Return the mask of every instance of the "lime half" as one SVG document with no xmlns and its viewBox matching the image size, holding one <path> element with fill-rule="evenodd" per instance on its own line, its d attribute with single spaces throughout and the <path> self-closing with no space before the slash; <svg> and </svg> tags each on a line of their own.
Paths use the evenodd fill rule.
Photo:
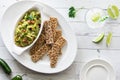
<svg viewBox="0 0 120 80">
<path fill-rule="evenodd" d="M 106 45 L 109 46 L 111 42 L 112 37 L 112 33 L 110 32 L 109 31 L 106 41 Z"/>
<path fill-rule="evenodd" d="M 93 14 L 91 18 L 93 22 L 97 22 L 100 18 L 101 17 L 100 13 L 97 13 Z"/>
<path fill-rule="evenodd" d="M 115 5 L 110 5 L 107 10 L 107 12 L 110 18 L 115 19 L 117 19 L 119 16 L 119 8 Z"/>
<path fill-rule="evenodd" d="M 93 40 L 94 43 L 98 43 L 102 41 L 104 37 L 104 36 L 106 34 L 102 33 L 98 35 L 99 36 L 94 39 Z"/>
</svg>

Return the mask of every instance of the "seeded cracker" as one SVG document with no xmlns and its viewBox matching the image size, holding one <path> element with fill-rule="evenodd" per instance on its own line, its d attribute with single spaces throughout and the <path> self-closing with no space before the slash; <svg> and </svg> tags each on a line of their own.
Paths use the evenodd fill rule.
<svg viewBox="0 0 120 80">
<path fill-rule="evenodd" d="M 62 31 L 60 30 L 56 30 L 56 35 L 54 41 L 56 42 L 59 37 L 62 36 Z M 60 49 L 58 53 L 61 55 L 62 54 L 61 49 Z"/>
<path fill-rule="evenodd" d="M 56 42 L 61 35 L 62 37 L 62 31 L 60 30 L 56 30 L 56 35 L 54 41 Z"/>
<path fill-rule="evenodd" d="M 35 43 L 30 50 L 30 55 L 33 55 L 45 42 L 45 30 L 44 25 L 45 27 L 45 21 L 44 24 L 43 29 L 40 36 L 36 42 Z"/>
<path fill-rule="evenodd" d="M 36 42 L 32 47 L 30 50 L 30 55 L 33 55 L 45 42 L 45 38 L 44 34 L 41 34 L 37 41 Z"/>
<path fill-rule="evenodd" d="M 57 41 L 56 41 L 52 47 L 52 48 L 48 53 L 48 54 L 50 58 L 50 64 L 53 69 L 55 66 L 56 66 L 59 54 L 60 53 L 58 53 L 61 48 L 62 48 L 66 41 L 62 36 L 60 37 L 59 37 Z"/>
<path fill-rule="evenodd" d="M 31 57 L 32 61 L 35 62 L 40 61 L 38 60 L 42 59 L 45 54 L 48 54 L 50 60 L 50 64 L 51 68 L 55 68 L 59 57 L 60 57 L 60 54 L 62 54 L 61 50 L 64 45 L 66 41 L 62 36 L 62 31 L 55 28 L 59 27 L 58 26 L 58 22 L 57 18 L 53 17 L 50 17 L 49 21 L 45 21 L 44 23 L 42 32 L 38 40 L 37 41 L 30 50 L 30 54 L 32 54 Z"/>
<path fill-rule="evenodd" d="M 46 44 L 53 44 L 54 43 L 53 38 L 53 34 L 50 21 L 45 21 L 45 34 Z"/>
<path fill-rule="evenodd" d="M 33 62 L 36 62 L 40 60 L 41 58 L 42 60 L 42 58 L 50 48 L 50 46 L 46 44 L 44 44 L 40 49 L 35 52 L 35 54 L 31 56 Z"/>
<path fill-rule="evenodd" d="M 55 39 L 56 33 L 56 29 L 58 26 L 58 22 L 57 18 L 51 17 L 50 16 L 50 21 L 53 34 L 53 39 Z M 55 41 L 54 40 L 54 42 L 55 42 Z"/>
<path fill-rule="evenodd" d="M 54 39 L 54 43 L 57 41 L 60 36 L 62 36 L 62 31 L 60 30 L 55 30 L 56 34 L 56 35 Z M 62 54 L 61 49 L 57 52 L 61 55 Z"/>
<path fill-rule="evenodd" d="M 50 21 L 52 25 L 52 27 L 51 25 L 52 29 L 56 29 L 58 25 L 58 21 L 57 18 L 53 17 L 50 17 Z"/>
</svg>

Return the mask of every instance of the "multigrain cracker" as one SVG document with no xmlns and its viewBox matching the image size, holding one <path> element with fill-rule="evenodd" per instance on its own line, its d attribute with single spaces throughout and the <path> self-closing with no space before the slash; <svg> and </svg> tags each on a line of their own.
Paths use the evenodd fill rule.
<svg viewBox="0 0 120 80">
<path fill-rule="evenodd" d="M 45 42 L 45 38 L 44 34 L 41 34 L 37 41 L 35 43 L 30 50 L 30 55 L 33 55 Z"/>
<path fill-rule="evenodd" d="M 40 45 L 44 45 L 42 44 L 45 43 L 45 35 L 43 34 L 42 33 L 36 42 L 36 44 Z"/>
<path fill-rule="evenodd" d="M 62 31 L 60 30 L 56 30 L 56 35 L 54 39 L 54 42 L 56 42 L 59 37 L 62 36 Z M 58 51 L 59 55 L 61 55 L 62 54 L 61 49 Z"/>
<path fill-rule="evenodd" d="M 56 33 L 56 29 L 52 29 L 53 35 L 53 41 L 55 42 Z"/>
<path fill-rule="evenodd" d="M 52 25 L 51 28 L 52 26 L 52 30 L 53 29 L 57 28 L 58 24 L 58 22 L 57 18 L 53 17 L 50 17 L 50 21 Z"/>
<path fill-rule="evenodd" d="M 55 68 L 56 64 L 57 64 L 58 58 L 59 57 L 58 54 L 55 54 L 51 51 L 53 50 L 49 51 L 50 55 L 50 64 L 51 68 Z"/>
<path fill-rule="evenodd" d="M 57 40 L 53 46 L 53 48 L 55 44 L 56 45 L 60 47 L 61 48 L 62 48 L 66 41 L 61 35 Z"/>
<path fill-rule="evenodd" d="M 55 43 L 59 37 L 62 36 L 62 31 L 60 30 L 56 30 L 56 34 L 54 39 Z"/>
<path fill-rule="evenodd" d="M 31 56 L 32 61 L 35 62 L 39 61 L 41 58 L 42 60 L 42 58 L 51 47 L 49 46 L 51 45 L 45 44 L 40 48 L 40 49 L 36 51 L 34 55 Z"/>
<path fill-rule="evenodd" d="M 35 43 L 30 50 L 30 55 L 33 55 L 45 42 L 45 21 L 43 27 L 43 28 L 40 36 L 36 42 Z"/>
<path fill-rule="evenodd" d="M 52 30 L 50 21 L 46 21 L 45 24 L 44 28 L 45 26 L 45 32 L 46 44 L 53 44 L 54 43 L 53 38 L 53 31 Z"/>
<path fill-rule="evenodd" d="M 56 33 L 56 28 L 58 27 L 58 23 L 57 18 L 51 17 L 50 16 L 50 21 L 53 34 L 53 38 L 55 39 Z M 54 42 L 55 42 L 55 41 L 54 40 Z"/>
<path fill-rule="evenodd" d="M 59 52 L 61 48 L 62 48 L 66 41 L 62 36 L 60 37 L 59 37 L 57 41 L 56 41 L 52 47 L 52 48 L 48 53 L 48 54 L 50 58 L 50 64 L 52 68 L 56 66 L 58 57 L 59 56 Z"/>
<path fill-rule="evenodd" d="M 57 18 L 53 17 L 52 18 L 51 16 L 49 21 L 45 21 L 43 27 L 41 34 L 38 40 L 37 41 L 30 50 L 31 58 L 33 62 L 36 62 L 43 58 L 43 56 L 47 53 L 49 57 L 50 61 L 50 64 L 51 68 L 55 68 L 59 57 L 60 57 L 60 54 L 62 54 L 61 50 L 64 45 L 66 41 L 62 36 L 62 31 L 55 28 L 59 27 L 58 26 L 58 22 Z"/>
</svg>

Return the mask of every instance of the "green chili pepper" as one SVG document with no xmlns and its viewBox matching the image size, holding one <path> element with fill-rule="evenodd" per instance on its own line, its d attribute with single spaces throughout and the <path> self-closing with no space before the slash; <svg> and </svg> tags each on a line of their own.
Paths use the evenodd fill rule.
<svg viewBox="0 0 120 80">
<path fill-rule="evenodd" d="M 2 59 L 0 57 L 0 64 L 4 71 L 8 74 L 10 74 L 12 71 L 8 64 Z"/>
<path fill-rule="evenodd" d="M 22 77 L 23 76 L 17 75 L 11 79 L 14 80 L 23 80 Z"/>
</svg>

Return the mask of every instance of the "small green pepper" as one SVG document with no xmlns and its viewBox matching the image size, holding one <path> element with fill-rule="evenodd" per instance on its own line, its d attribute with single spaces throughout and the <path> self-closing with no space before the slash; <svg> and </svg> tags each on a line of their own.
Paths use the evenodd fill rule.
<svg viewBox="0 0 120 80">
<path fill-rule="evenodd" d="M 23 80 L 22 77 L 23 76 L 17 75 L 11 79 L 14 80 Z"/>
<path fill-rule="evenodd" d="M 5 73 L 10 74 L 12 71 L 8 64 L 2 59 L 0 57 L 0 66 L 2 67 L 5 72 Z"/>
</svg>

